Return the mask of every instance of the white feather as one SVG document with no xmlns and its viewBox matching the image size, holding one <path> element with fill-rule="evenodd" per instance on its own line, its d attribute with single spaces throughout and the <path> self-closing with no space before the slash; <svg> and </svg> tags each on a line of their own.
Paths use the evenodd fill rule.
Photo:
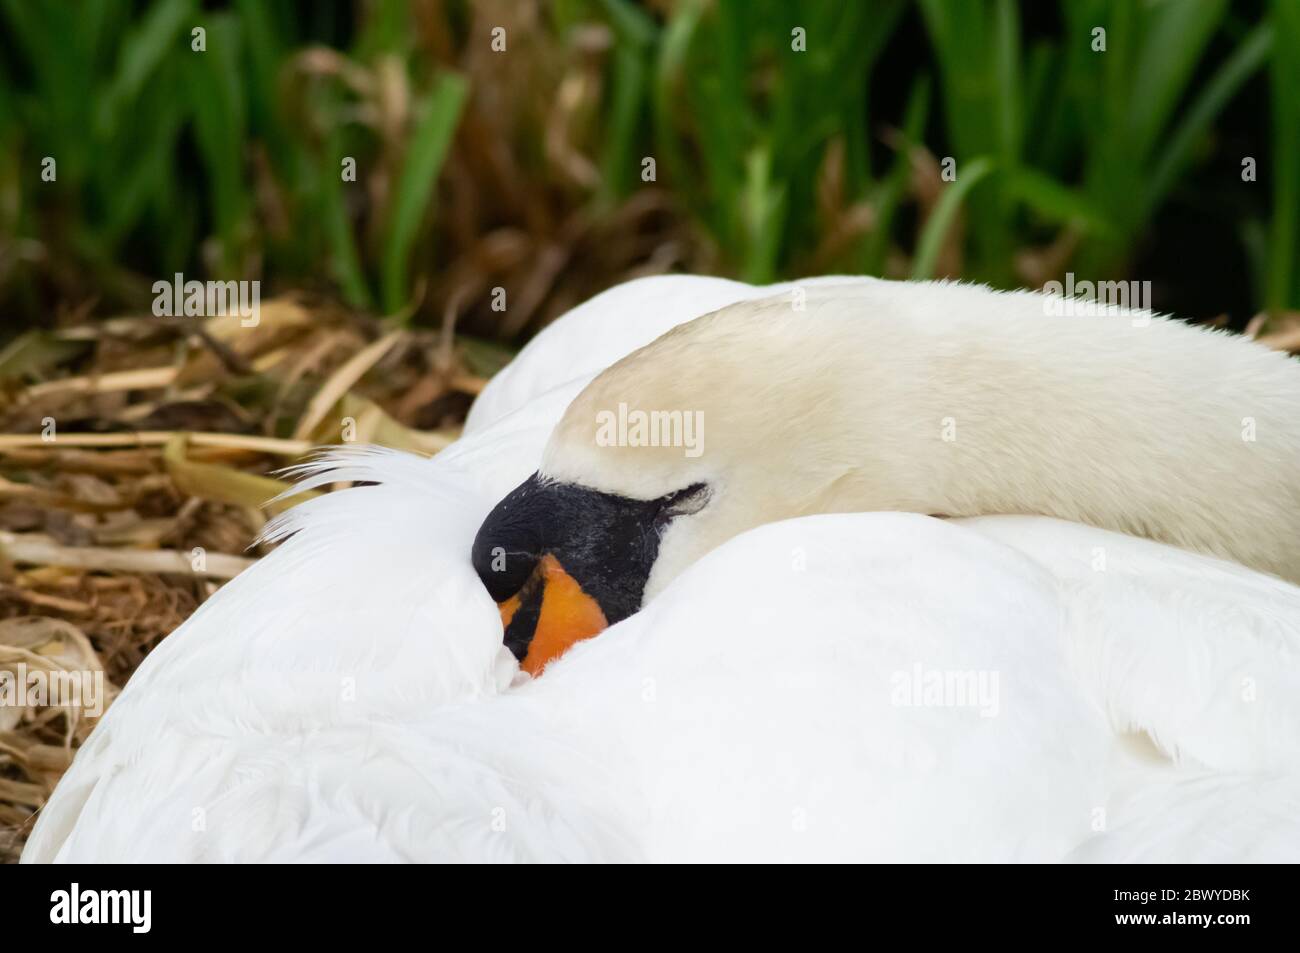
<svg viewBox="0 0 1300 953">
<path fill-rule="evenodd" d="M 336 450 L 303 469 L 306 486 L 347 479 L 377 483 L 304 502 L 267 530 L 282 546 L 220 591 L 148 657 L 86 743 L 39 819 L 24 861 L 651 860 L 1296 860 L 1300 855 L 1297 719 L 1300 698 L 1300 589 L 1229 563 L 1111 532 L 1034 516 L 942 520 L 901 513 L 828 514 L 778 522 L 735 537 L 684 571 L 641 612 L 577 647 L 530 682 L 502 647 L 499 617 L 467 560 L 473 534 L 497 498 L 535 469 L 552 428 L 584 383 L 564 319 L 486 391 L 466 439 L 429 461 L 385 450 Z M 676 301 L 668 311 L 624 315 L 599 356 L 610 360 L 732 293 L 711 279 L 638 281 L 634 300 Z M 903 704 L 899 693 L 916 671 L 997 674 L 995 705 Z M 579 342 L 620 317 L 588 309 Z"/>
</svg>

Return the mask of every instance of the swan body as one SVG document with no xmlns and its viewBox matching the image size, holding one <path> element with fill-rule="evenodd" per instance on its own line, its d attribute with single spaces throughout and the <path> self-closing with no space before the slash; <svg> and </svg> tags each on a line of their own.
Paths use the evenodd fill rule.
<svg viewBox="0 0 1300 953">
<path fill-rule="evenodd" d="M 486 388 L 459 443 L 430 460 L 378 449 L 343 449 L 303 469 L 304 487 L 342 480 L 374 483 L 300 503 L 271 529 L 282 545 L 219 592 L 150 655 L 90 736 L 37 822 L 23 861 L 776 860 L 1169 861 L 1298 859 L 1300 837 L 1300 588 L 1237 562 L 1077 522 L 1030 515 L 941 519 L 905 512 L 814 513 L 742 530 L 671 574 L 641 610 L 550 663 L 542 677 L 528 680 L 503 644 L 499 613 L 466 556 L 485 517 L 506 492 L 554 454 L 556 425 L 602 367 L 574 364 L 599 327 L 606 363 L 708 310 L 793 289 L 755 289 L 709 279 L 644 279 L 610 291 L 546 331 Z M 1230 546 L 1290 565 L 1281 549 L 1229 533 Z M 859 282 L 823 279 L 827 293 Z"/>
</svg>

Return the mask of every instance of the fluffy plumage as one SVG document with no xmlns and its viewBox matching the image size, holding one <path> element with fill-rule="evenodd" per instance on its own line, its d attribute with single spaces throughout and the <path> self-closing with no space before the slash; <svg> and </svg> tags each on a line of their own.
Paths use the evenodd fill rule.
<svg viewBox="0 0 1300 953">
<path fill-rule="evenodd" d="M 464 440 L 428 462 L 394 452 L 339 450 L 305 470 L 306 485 L 341 479 L 377 482 L 297 506 L 274 530 L 284 545 L 221 591 L 148 658 L 83 748 L 37 824 L 24 860 L 641 860 L 752 859 L 1064 860 L 1294 859 L 1300 855 L 1298 741 L 1300 697 L 1300 589 L 1225 561 L 1098 529 L 1034 516 L 942 520 L 902 513 L 816 515 L 765 526 L 731 539 L 682 573 L 641 612 L 573 650 L 535 681 L 518 683 L 494 607 L 467 561 L 471 538 L 490 506 L 535 467 L 554 425 L 590 377 L 572 376 L 585 346 L 630 349 L 709 308 L 765 292 L 707 278 L 634 281 L 551 328 L 484 392 Z M 996 706 L 904 704 L 899 688 L 916 671 L 997 674 Z"/>
</svg>

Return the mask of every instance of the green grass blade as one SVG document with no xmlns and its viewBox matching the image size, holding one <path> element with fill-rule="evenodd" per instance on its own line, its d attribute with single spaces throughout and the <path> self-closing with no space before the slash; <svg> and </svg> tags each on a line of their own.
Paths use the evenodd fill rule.
<svg viewBox="0 0 1300 953">
<path fill-rule="evenodd" d="M 1271 67 L 1274 145 L 1273 150 L 1273 207 L 1266 305 L 1271 310 L 1300 306 L 1300 265 L 1297 261 L 1300 226 L 1300 5 L 1293 0 L 1275 0 L 1272 9 L 1277 33 Z"/>
<path fill-rule="evenodd" d="M 1193 2 L 1167 2 L 1151 5 L 1130 87 L 1128 134 L 1127 148 L 1138 156 L 1145 156 L 1166 127 L 1170 116 L 1187 88 L 1197 65 L 1226 8 L 1226 0 L 1193 0 Z"/>
<path fill-rule="evenodd" d="M 245 166 L 245 130 L 244 103 L 240 83 L 239 26 L 232 14 L 215 14 L 205 21 L 208 49 L 201 53 L 195 52 L 183 61 L 189 76 L 190 112 L 194 121 L 195 138 L 206 169 L 209 186 L 209 206 L 222 251 L 222 273 L 233 276 L 239 269 L 239 232 L 251 205 Z"/>
<path fill-rule="evenodd" d="M 926 280 L 932 277 L 940 248 L 951 227 L 962 202 L 975 186 L 994 170 L 994 162 L 988 157 L 980 157 L 966 163 L 964 168 L 958 167 L 956 181 L 945 190 L 922 231 L 913 265 L 912 279 L 917 280 Z"/>
<path fill-rule="evenodd" d="M 1071 224 L 1081 226 L 1088 232 L 1109 236 L 1114 235 L 1114 227 L 1101 210 L 1083 193 L 1067 186 L 1048 175 L 1026 167 L 1006 171 L 1003 178 L 1003 188 L 1008 197 L 1025 204 L 1045 220 L 1061 224 Z"/>
<path fill-rule="evenodd" d="M 767 149 L 759 148 L 749 155 L 741 211 L 746 237 L 742 270 L 742 280 L 755 284 L 767 284 L 775 279 L 777 259 L 785 209 L 785 187 L 772 179 L 772 155 Z"/>
<path fill-rule="evenodd" d="M 384 248 L 382 280 L 382 302 L 388 314 L 397 313 L 406 302 L 409 291 L 407 280 L 410 254 L 433 193 L 436 182 L 456 128 L 467 91 L 467 82 L 457 74 L 444 73 L 436 80 L 433 87 L 416 110 L 416 122 L 392 199 Z"/>
<path fill-rule="evenodd" d="M 1139 203 L 1145 219 L 1163 199 L 1176 180 L 1186 168 L 1198 139 L 1203 136 L 1227 104 L 1253 74 L 1265 65 L 1273 45 L 1273 28 L 1271 23 L 1265 22 L 1254 29 L 1238 46 L 1231 55 L 1214 73 L 1168 137 L 1168 144 L 1154 165 Z"/>
<path fill-rule="evenodd" d="M 122 46 L 117 71 L 106 94 L 100 102 L 96 121 L 98 134 L 106 137 L 114 134 L 120 112 L 134 101 L 141 89 L 169 52 L 180 52 L 183 32 L 196 24 L 195 0 L 163 0 L 152 8 L 139 25 L 128 36 Z"/>
</svg>

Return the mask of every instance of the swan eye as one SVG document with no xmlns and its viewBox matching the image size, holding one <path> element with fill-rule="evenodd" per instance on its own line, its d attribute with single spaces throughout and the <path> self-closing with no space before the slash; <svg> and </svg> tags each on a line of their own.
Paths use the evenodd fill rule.
<svg viewBox="0 0 1300 953">
<path fill-rule="evenodd" d="M 700 482 L 691 485 L 660 498 L 658 502 L 659 506 L 655 518 L 656 523 L 663 524 L 679 517 L 693 515 L 701 511 L 707 504 L 712 494 L 707 484 Z"/>
<path fill-rule="evenodd" d="M 491 571 L 482 577 L 493 599 L 499 602 L 519 593 L 534 573 L 538 562 L 538 557 L 532 553 L 506 550 L 502 547 L 493 549 L 490 563 Z"/>
</svg>

